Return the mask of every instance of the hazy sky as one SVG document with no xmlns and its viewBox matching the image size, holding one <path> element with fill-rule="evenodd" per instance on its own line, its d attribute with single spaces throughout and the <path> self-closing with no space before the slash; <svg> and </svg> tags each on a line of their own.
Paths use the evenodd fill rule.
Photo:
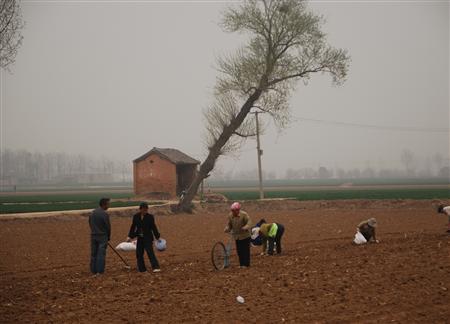
<svg viewBox="0 0 450 324">
<path fill-rule="evenodd" d="M 241 44 L 242 38 L 232 34 L 225 34 L 217 25 L 226 2 L 98 2 L 78 2 L 22 1 L 23 17 L 26 22 L 23 45 L 10 73 L 1 71 L 2 109 L 1 132 L 3 148 L 24 149 L 35 151 L 61 151 L 128 160 L 135 158 L 154 146 L 178 148 L 200 159 L 204 158 L 202 111 L 212 100 L 212 91 L 217 73 L 214 68 L 215 58 L 222 53 L 231 52 Z M 300 120 L 306 118 L 350 123 L 423 128 L 449 128 L 449 2 L 364 2 L 312 1 L 309 6 L 316 12 L 324 15 L 327 21 L 324 28 L 332 45 L 348 49 L 352 59 L 347 83 L 340 87 L 333 86 L 327 75 L 315 75 L 307 86 L 300 83 L 291 101 L 292 113 L 298 119 L 279 135 L 271 124 L 262 139 L 264 168 L 284 174 L 286 168 L 316 167 L 320 165 L 335 167 L 400 167 L 400 151 L 408 149 L 423 157 L 439 152 L 449 157 L 449 132 L 413 132 L 348 126 Z M 256 164 L 255 140 L 249 140 L 238 158 L 221 158 L 221 169 L 252 169 Z"/>
</svg>

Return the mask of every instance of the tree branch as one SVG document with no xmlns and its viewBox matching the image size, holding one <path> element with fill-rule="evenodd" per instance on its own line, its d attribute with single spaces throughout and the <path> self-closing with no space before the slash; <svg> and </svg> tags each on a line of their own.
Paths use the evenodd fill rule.
<svg viewBox="0 0 450 324">
<path fill-rule="evenodd" d="M 256 133 L 252 133 L 244 134 L 237 131 L 234 131 L 234 134 L 240 137 L 244 138 L 253 137 L 257 135 Z"/>
<path fill-rule="evenodd" d="M 14 17 L 15 13 L 15 3 L 13 0 L 11 4 L 12 9 L 12 13 L 11 11 L 10 16 L 6 23 L 0 31 L 0 35 L 7 29 L 11 22 Z M 3 12 L 2 13 L 3 15 Z"/>
<path fill-rule="evenodd" d="M 327 71 L 324 66 L 322 66 L 312 69 L 305 70 L 301 72 L 296 74 L 290 75 L 283 77 L 274 79 L 268 82 L 268 86 L 271 86 L 283 81 L 285 81 L 289 79 L 304 77 L 306 74 L 310 73 L 314 73 L 324 71 L 322 72 L 327 72 Z M 330 72 L 329 69 L 328 72 Z"/>
</svg>

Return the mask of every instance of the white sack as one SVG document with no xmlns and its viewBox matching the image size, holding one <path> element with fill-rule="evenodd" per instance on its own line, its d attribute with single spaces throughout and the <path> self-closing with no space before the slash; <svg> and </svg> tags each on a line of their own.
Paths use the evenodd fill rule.
<svg viewBox="0 0 450 324">
<path fill-rule="evenodd" d="M 355 244 L 359 244 L 358 245 L 367 243 L 367 241 L 363 235 L 359 232 L 358 231 L 355 235 L 354 242 Z"/>
<path fill-rule="evenodd" d="M 251 232 L 252 232 L 251 235 L 251 239 L 254 240 L 257 238 L 258 238 L 260 230 L 260 228 L 258 227 L 254 227 Z"/>
<path fill-rule="evenodd" d="M 136 241 L 132 241 L 134 242 L 123 242 L 119 244 L 116 246 L 116 250 L 118 250 L 126 252 L 131 251 L 135 251 L 136 249 Z"/>
</svg>

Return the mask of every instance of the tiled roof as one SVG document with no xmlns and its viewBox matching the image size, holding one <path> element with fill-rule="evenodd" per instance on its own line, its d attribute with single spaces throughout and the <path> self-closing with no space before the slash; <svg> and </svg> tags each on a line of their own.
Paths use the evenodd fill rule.
<svg viewBox="0 0 450 324">
<path fill-rule="evenodd" d="M 163 158 L 165 158 L 177 165 L 184 164 L 200 164 L 200 161 L 197 160 L 176 149 L 168 148 L 158 148 L 154 147 L 153 149 L 136 159 L 132 162 L 137 162 L 141 161 L 145 159 L 150 155 L 154 153 L 159 155 Z"/>
</svg>

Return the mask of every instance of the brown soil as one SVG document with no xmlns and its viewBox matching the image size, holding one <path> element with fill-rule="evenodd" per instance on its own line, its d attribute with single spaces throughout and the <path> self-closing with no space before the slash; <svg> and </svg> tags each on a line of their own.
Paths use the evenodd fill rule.
<svg viewBox="0 0 450 324">
<path fill-rule="evenodd" d="M 20 219 L 0 221 L 0 318 L 2 323 L 47 322 L 142 322 L 228 322 L 296 322 L 448 322 L 450 317 L 450 236 L 445 233 L 447 218 L 433 211 L 434 202 L 352 202 L 281 203 L 279 211 L 266 211 L 254 204 L 244 205 L 255 223 L 261 217 L 286 225 L 284 252 L 281 256 L 259 257 L 259 248 L 253 248 L 251 269 L 238 269 L 235 257 L 232 261 L 232 267 L 221 272 L 213 271 L 210 259 L 210 249 L 215 240 L 227 240 L 226 235 L 222 233 L 225 223 L 226 205 L 212 205 L 193 215 L 176 215 L 156 216 L 163 237 L 168 241 L 168 251 L 158 254 L 164 272 L 157 274 L 136 272 L 134 253 L 121 253 L 133 266 L 133 270 L 127 272 L 112 251 L 108 250 L 106 275 L 94 279 L 88 272 L 89 248 L 88 226 L 85 217 Z M 354 247 L 351 243 L 357 222 L 370 217 L 378 218 L 380 244 Z M 123 241 L 127 234 L 130 218 L 112 216 L 113 245 Z M 235 299 L 239 294 L 245 298 L 245 304 L 238 304 Z"/>
</svg>

